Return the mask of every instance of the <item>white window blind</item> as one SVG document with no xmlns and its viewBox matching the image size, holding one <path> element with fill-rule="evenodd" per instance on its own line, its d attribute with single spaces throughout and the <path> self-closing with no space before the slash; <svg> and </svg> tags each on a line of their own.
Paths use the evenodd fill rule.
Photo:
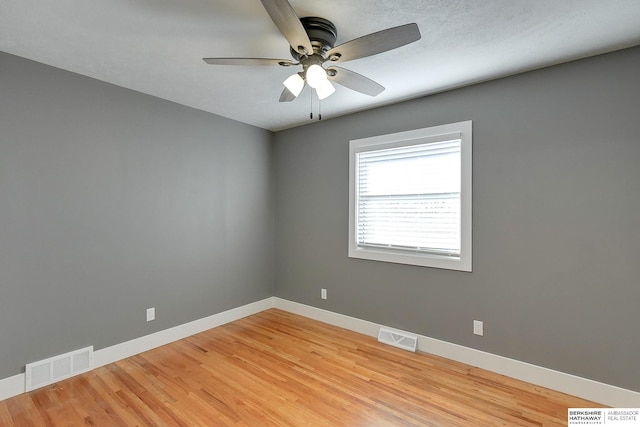
<svg viewBox="0 0 640 427">
<path fill-rule="evenodd" d="M 399 250 L 418 251 L 447 256 L 460 257 L 460 140 L 459 135 L 456 139 L 432 143 L 362 152 L 357 154 L 357 193 L 358 197 L 357 228 L 357 241 L 359 246 L 395 248 Z"/>
</svg>

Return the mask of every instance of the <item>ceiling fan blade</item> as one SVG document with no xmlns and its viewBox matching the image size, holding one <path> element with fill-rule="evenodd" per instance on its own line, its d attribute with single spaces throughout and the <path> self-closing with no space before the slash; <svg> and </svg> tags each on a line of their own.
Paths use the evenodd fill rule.
<svg viewBox="0 0 640 427">
<path fill-rule="evenodd" d="M 417 24 L 411 23 L 369 34 L 353 40 L 346 42 L 331 49 L 326 54 L 329 61 L 336 63 L 357 59 L 377 54 L 391 50 L 419 40 L 421 37 Z"/>
<path fill-rule="evenodd" d="M 308 36 L 299 18 L 290 4 L 287 0 L 261 0 L 264 7 L 279 30 L 284 36 L 292 47 L 298 52 L 304 54 L 310 54 L 314 52 Z"/>
<path fill-rule="evenodd" d="M 252 58 L 203 58 L 203 61 L 208 64 L 215 65 L 225 65 L 248 66 L 278 65 L 283 66 L 298 65 L 287 59 Z"/>
<path fill-rule="evenodd" d="M 289 102 L 294 100 L 297 98 L 289 89 L 285 87 L 281 94 L 280 99 L 279 97 L 279 102 Z"/>
<path fill-rule="evenodd" d="M 385 88 L 376 82 L 358 73 L 339 67 L 330 67 L 327 69 L 329 80 L 353 90 L 373 97 L 381 93 Z"/>
</svg>

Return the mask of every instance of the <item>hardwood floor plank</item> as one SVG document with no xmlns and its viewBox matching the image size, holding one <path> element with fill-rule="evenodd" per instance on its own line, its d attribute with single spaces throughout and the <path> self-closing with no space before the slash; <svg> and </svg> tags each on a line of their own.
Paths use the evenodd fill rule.
<svg viewBox="0 0 640 427">
<path fill-rule="evenodd" d="M 373 338 L 275 309 L 271 309 L 132 357 L 50 386 L 0 402 L 0 426 L 71 426 L 84 425 L 107 426 L 357 426 L 566 426 L 568 407 L 603 407 L 601 405 L 429 354 L 408 352 L 379 343 Z"/>
</svg>

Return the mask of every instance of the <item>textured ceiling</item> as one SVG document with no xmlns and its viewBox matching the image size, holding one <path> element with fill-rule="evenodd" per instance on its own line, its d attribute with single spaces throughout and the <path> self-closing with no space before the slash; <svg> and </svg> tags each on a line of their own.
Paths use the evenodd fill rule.
<svg viewBox="0 0 640 427">
<path fill-rule="evenodd" d="M 34 0 L 0 0 L 0 50 L 267 129 L 278 130 L 308 123 L 311 99 L 308 88 L 292 103 L 278 103 L 282 82 L 294 70 L 280 67 L 224 67 L 204 64 L 202 57 L 261 57 L 290 59 L 288 44 L 270 19 L 259 0 L 216 1 L 212 0 L 60 0 L 49 2 Z M 331 20 L 338 28 L 337 44 L 390 27 L 416 21 L 422 34 L 421 40 L 393 51 L 340 64 L 382 84 L 387 89 L 376 97 L 369 97 L 338 86 L 336 93 L 322 102 L 322 118 L 328 118 L 558 63 L 640 44 L 640 0 L 401 0 L 391 1 L 369 0 L 289 0 L 299 16 L 318 16 Z"/>
</svg>

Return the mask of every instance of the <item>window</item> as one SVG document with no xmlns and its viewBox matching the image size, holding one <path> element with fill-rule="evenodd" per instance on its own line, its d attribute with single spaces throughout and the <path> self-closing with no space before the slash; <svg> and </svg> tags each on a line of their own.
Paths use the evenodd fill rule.
<svg viewBox="0 0 640 427">
<path fill-rule="evenodd" d="M 472 121 L 457 123 L 350 141 L 350 168 L 349 257 L 465 271 L 471 271 L 472 150 Z"/>
</svg>

